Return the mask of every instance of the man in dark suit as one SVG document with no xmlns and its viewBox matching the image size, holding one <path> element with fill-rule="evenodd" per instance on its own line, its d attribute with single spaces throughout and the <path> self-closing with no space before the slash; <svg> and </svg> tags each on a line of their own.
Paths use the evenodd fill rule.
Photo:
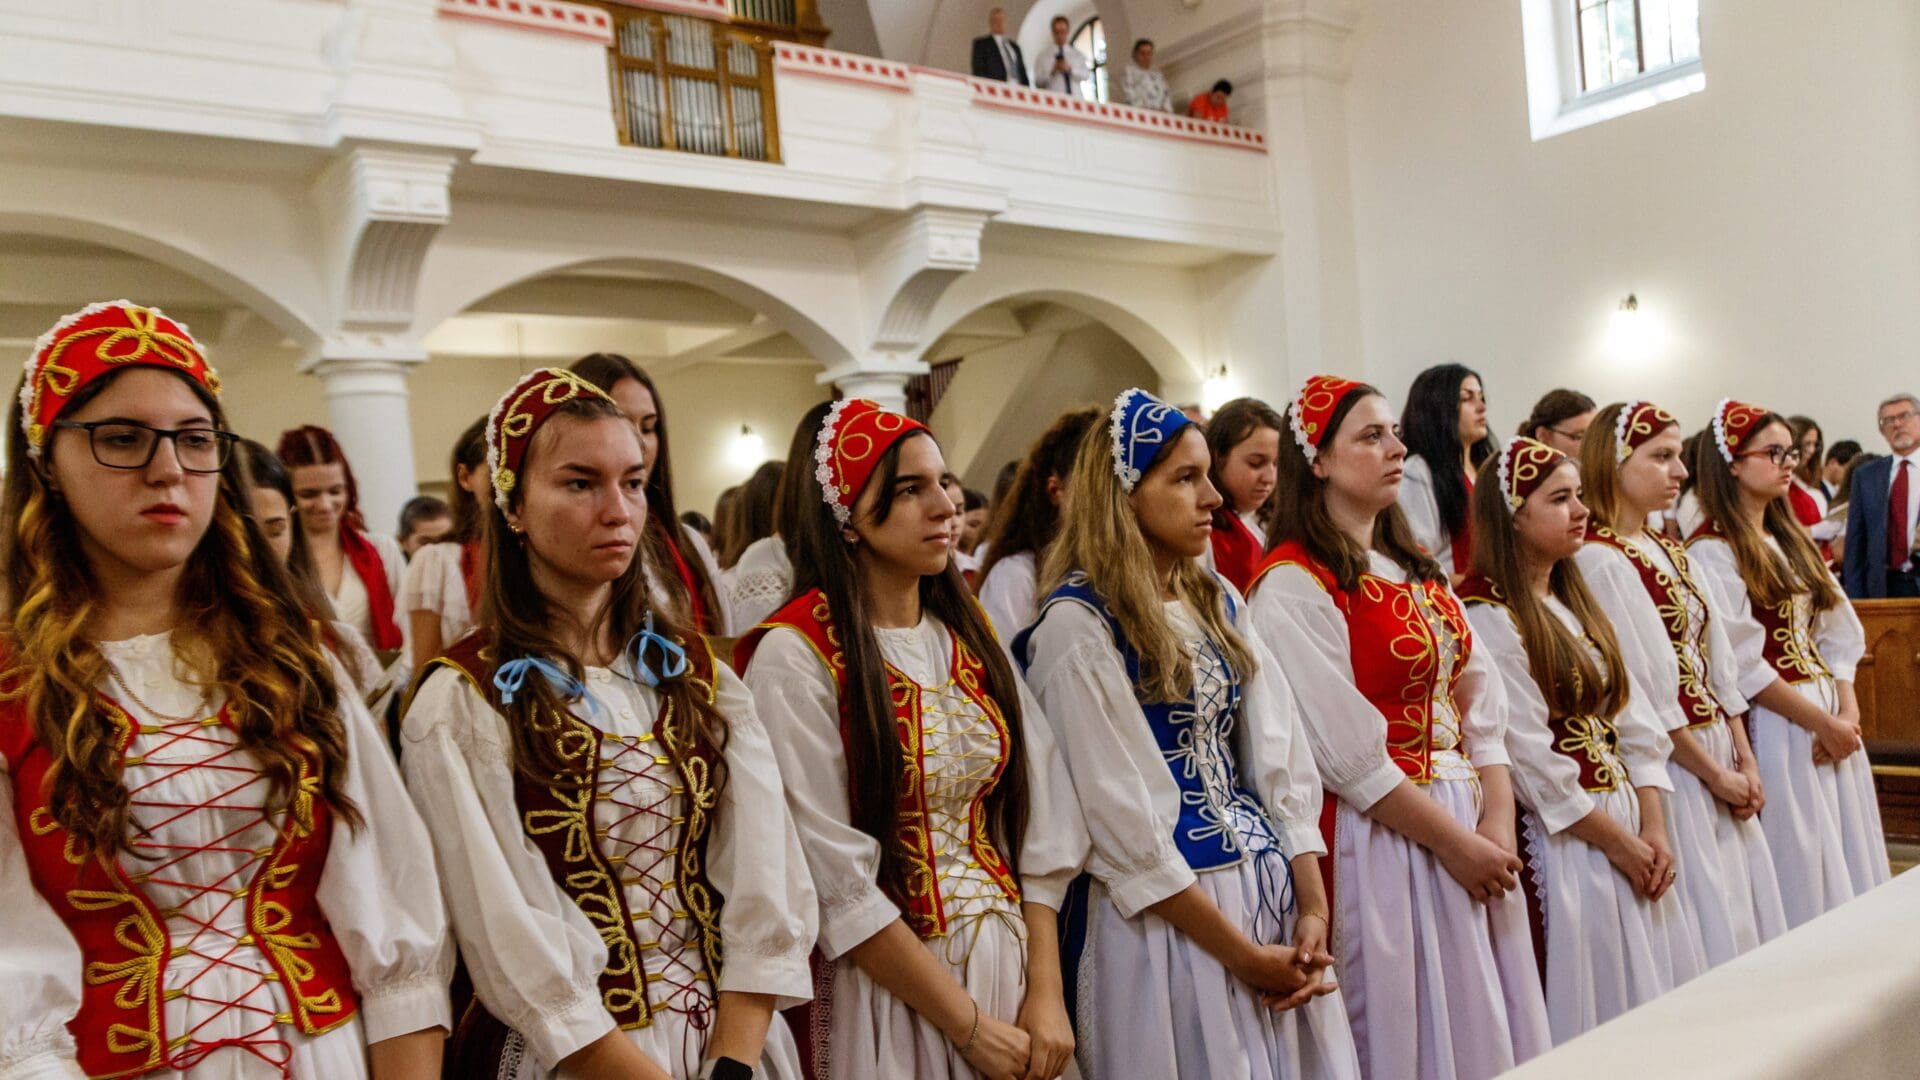
<svg viewBox="0 0 1920 1080">
<path fill-rule="evenodd" d="M 1004 9 L 995 6 L 989 14 L 990 34 L 974 39 L 972 46 L 972 74 L 976 77 L 1012 83 L 1024 87 L 1030 84 L 1023 56 L 1018 44 L 1007 36 L 1006 27 L 1007 18 Z"/>
<path fill-rule="evenodd" d="M 1851 484 L 1842 571 L 1844 589 L 1854 599 L 1920 597 L 1920 565 L 1914 554 L 1917 520 L 1920 516 L 1920 399 L 1911 394 L 1899 394 L 1884 401 L 1878 409 L 1878 428 L 1891 449 L 1891 456 L 1871 461 L 1855 470 Z"/>
</svg>

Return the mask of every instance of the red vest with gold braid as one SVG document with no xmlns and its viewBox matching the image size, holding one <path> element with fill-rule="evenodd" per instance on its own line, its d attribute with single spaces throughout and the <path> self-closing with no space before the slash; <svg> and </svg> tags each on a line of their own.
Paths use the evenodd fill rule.
<svg viewBox="0 0 1920 1080">
<path fill-rule="evenodd" d="M 1583 789 L 1590 792 L 1610 791 L 1630 783 L 1625 764 L 1620 758 L 1617 729 L 1612 718 L 1600 716 L 1559 716 L 1550 709 L 1547 719 L 1554 750 L 1574 763 L 1579 768 L 1579 780 Z M 1510 610 L 1504 595 L 1499 587 L 1477 572 L 1469 574 L 1456 589 L 1466 605 L 1488 605 Z"/>
<path fill-rule="evenodd" d="M 68 1026 L 75 1039 L 79 1066 L 91 1077 L 129 1077 L 169 1066 L 171 1052 L 190 1043 L 191 1032 L 170 1032 L 166 1026 L 164 973 L 175 952 L 166 921 L 170 914 L 144 895 L 145 873 L 128 873 L 121 859 L 78 855 L 74 838 L 51 817 L 46 786 L 54 762 L 37 737 L 21 699 L 0 703 L 0 748 L 13 779 L 13 813 L 32 882 L 74 936 L 84 963 L 81 1004 Z M 253 940 L 283 986 L 290 1010 L 274 1018 L 309 1035 L 321 1034 L 351 1019 L 358 1009 L 349 969 L 315 897 L 333 828 L 329 806 L 322 794 L 317 758 L 302 752 L 299 777 L 273 848 L 246 886 L 246 918 Z M 113 729 L 122 762 L 135 734 L 135 720 L 111 699 L 96 694 L 94 713 Z M 224 707 L 216 722 L 232 724 Z"/>
<path fill-rule="evenodd" d="M 567 712 L 552 737 L 568 771 L 543 784 L 516 766 L 513 772 L 515 800 L 524 834 L 544 858 L 553 880 L 595 928 L 608 947 L 608 959 L 598 981 L 603 1005 L 622 1030 L 649 1027 L 655 1010 L 621 879 L 621 861 L 607 856 L 594 816 L 604 732 Z M 684 789 L 684 825 L 677 854 L 676 886 L 688 913 L 697 923 L 709 981 L 717 980 L 722 958 L 718 920 L 722 900 L 706 878 L 706 854 L 716 793 L 711 786 L 717 762 L 704 743 L 694 738 L 689 719 L 676 715 L 671 702 L 663 697 L 653 728 L 654 737 L 670 753 Z M 459 1020 L 448 1054 L 448 1075 L 476 1075 L 495 1064 L 505 1026 L 486 1014 L 476 998 Z M 498 663 L 486 631 L 471 631 L 428 665 L 454 669 L 497 710 L 504 712 L 493 680 Z M 703 638 L 687 648 L 688 677 L 704 687 L 708 702 L 713 700 L 715 661 Z"/>
<path fill-rule="evenodd" d="M 1750 611 L 1764 629 L 1763 654 L 1765 660 L 1783 681 L 1795 685 L 1827 677 L 1831 674 L 1819 652 L 1813 637 L 1811 598 L 1802 592 L 1777 605 L 1768 605 L 1750 597 Z M 1706 538 L 1726 539 L 1726 535 L 1714 522 L 1706 521 L 1688 540 L 1689 546 Z"/>
<path fill-rule="evenodd" d="M 1254 576 L 1255 587 L 1274 568 L 1285 565 L 1301 567 L 1325 589 L 1347 621 L 1356 689 L 1385 717 L 1387 750 L 1390 759 L 1416 784 L 1428 784 L 1434 779 L 1433 760 L 1436 698 L 1453 695 L 1472 649 L 1472 633 L 1459 604 L 1448 590 L 1421 582 L 1397 583 L 1365 573 L 1354 591 L 1342 590 L 1331 570 L 1314 558 L 1301 543 L 1290 539 L 1272 548 Z M 1458 641 L 1458 658 L 1442 684 L 1440 655 L 1434 623 Z"/>
<path fill-rule="evenodd" d="M 1605 546 L 1620 552 L 1634 567 L 1648 596 L 1652 599 L 1674 649 L 1679 671 L 1679 704 L 1688 721 L 1688 728 L 1702 727 L 1727 718 L 1726 712 L 1708 683 L 1704 666 L 1711 615 L 1704 595 L 1692 577 L 1684 547 L 1660 534 L 1648 534 L 1664 550 L 1676 573 L 1670 573 L 1610 529 L 1592 525 L 1587 534 L 1587 542 Z"/>
<path fill-rule="evenodd" d="M 934 827 L 925 808 L 921 708 L 923 688 L 890 664 L 885 668 L 906 764 L 898 806 L 898 833 L 910 851 L 908 895 L 890 897 L 901 907 L 906 922 L 922 940 L 944 936 L 949 926 L 935 868 Z M 1000 746 L 992 776 L 981 788 L 970 810 L 968 845 L 973 856 L 1015 904 L 1020 900 L 1018 885 L 990 835 L 984 803 L 1004 771 L 1010 747 L 1010 735 L 997 702 L 986 692 L 984 664 L 953 634 L 952 676 L 967 698 L 980 707 L 998 731 Z M 781 626 L 797 631 L 809 642 L 833 678 L 839 694 L 843 741 L 849 732 L 849 706 L 845 691 L 846 659 L 824 595 L 818 588 L 794 599 L 739 641 L 735 667 L 744 671 L 767 631 Z"/>
</svg>

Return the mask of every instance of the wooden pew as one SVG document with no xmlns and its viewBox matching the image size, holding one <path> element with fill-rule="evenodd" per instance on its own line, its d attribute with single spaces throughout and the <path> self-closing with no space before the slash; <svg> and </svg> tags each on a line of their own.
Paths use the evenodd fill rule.
<svg viewBox="0 0 1920 1080">
<path fill-rule="evenodd" d="M 1884 825 L 1889 841 L 1920 844 L 1920 599 L 1853 600 L 1854 607 L 1865 629 L 1866 649 L 1857 673 L 1856 692 L 1860 703 L 1863 733 L 1872 759 Z"/>
</svg>

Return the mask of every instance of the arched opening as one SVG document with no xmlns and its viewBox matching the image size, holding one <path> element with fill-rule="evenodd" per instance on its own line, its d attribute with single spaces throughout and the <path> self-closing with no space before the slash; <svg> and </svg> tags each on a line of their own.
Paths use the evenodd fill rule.
<svg viewBox="0 0 1920 1080">
<path fill-rule="evenodd" d="M 924 399 L 919 401 L 952 467 L 968 486 L 989 491 L 1005 462 L 1017 459 L 1060 413 L 1086 405 L 1110 402 L 1120 390 L 1137 385 L 1159 393 L 1163 382 L 1153 362 L 1121 329 L 1091 310 L 1085 299 L 1046 294 L 1027 294 L 993 302 L 973 310 L 951 325 L 922 357 L 933 369 Z"/>
<path fill-rule="evenodd" d="M 442 494 L 450 483 L 447 455 L 461 431 L 490 408 L 500 392 L 528 370 L 544 366 L 566 366 L 594 351 L 620 353 L 644 367 L 657 382 L 671 420 L 675 489 L 680 508 L 710 515 L 720 492 L 744 480 L 762 460 L 782 458 L 794 427 L 805 410 L 832 392 L 816 380 L 824 361 L 806 339 L 821 336 L 814 325 L 738 283 L 636 260 L 604 260 L 577 264 L 518 280 L 477 299 L 427 332 L 422 341 L 432 359 L 411 376 L 417 470 L 422 491 Z M 758 456 L 745 452 L 757 440 Z"/>
</svg>

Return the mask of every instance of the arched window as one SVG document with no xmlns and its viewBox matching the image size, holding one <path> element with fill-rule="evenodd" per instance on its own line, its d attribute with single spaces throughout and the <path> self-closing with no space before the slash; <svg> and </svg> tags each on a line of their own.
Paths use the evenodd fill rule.
<svg viewBox="0 0 1920 1080">
<path fill-rule="evenodd" d="M 1072 46 L 1087 58 L 1093 77 L 1081 83 L 1076 89 L 1082 96 L 1091 100 L 1104 102 L 1109 100 L 1107 54 L 1106 40 L 1100 18 L 1096 15 L 1086 20 L 1075 33 L 1071 41 Z"/>
</svg>

